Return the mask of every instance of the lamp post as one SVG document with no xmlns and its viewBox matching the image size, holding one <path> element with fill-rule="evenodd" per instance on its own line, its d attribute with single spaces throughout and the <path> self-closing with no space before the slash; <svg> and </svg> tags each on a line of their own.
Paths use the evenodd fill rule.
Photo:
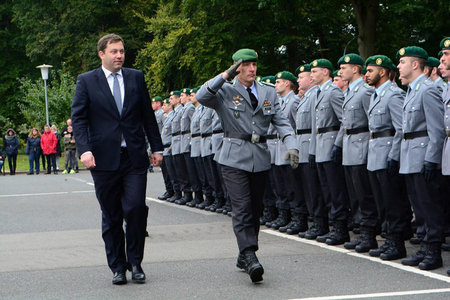
<svg viewBox="0 0 450 300">
<path fill-rule="evenodd" d="M 48 78 L 49 68 L 52 68 L 52 65 L 47 65 L 43 64 L 36 67 L 37 69 L 38 67 L 41 71 L 42 79 L 44 80 L 45 92 L 45 99 L 46 117 L 46 124 L 49 125 L 50 125 L 49 121 L 48 104 L 47 87 L 47 83 L 46 83 Z"/>
</svg>

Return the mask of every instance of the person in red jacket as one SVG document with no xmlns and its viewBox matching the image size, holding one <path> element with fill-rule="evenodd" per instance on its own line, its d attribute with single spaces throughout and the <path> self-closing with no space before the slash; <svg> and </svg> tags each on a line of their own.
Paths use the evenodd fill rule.
<svg viewBox="0 0 450 300">
<path fill-rule="evenodd" d="M 47 171 L 46 175 L 51 173 L 51 167 L 53 166 L 54 175 L 55 174 L 57 174 L 56 163 L 56 155 L 57 139 L 55 135 L 51 130 L 49 126 L 50 125 L 45 125 L 44 128 L 44 132 L 41 137 L 41 146 L 43 153 L 46 157 L 47 161 Z"/>
</svg>

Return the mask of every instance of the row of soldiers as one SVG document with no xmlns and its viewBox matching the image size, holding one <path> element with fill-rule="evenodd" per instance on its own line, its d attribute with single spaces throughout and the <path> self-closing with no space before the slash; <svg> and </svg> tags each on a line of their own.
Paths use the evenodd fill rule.
<svg viewBox="0 0 450 300">
<path fill-rule="evenodd" d="M 251 135 L 251 143 L 265 142 L 270 153 L 271 165 L 266 182 L 260 182 L 264 193 L 264 212 L 259 224 L 284 232 L 331 245 L 339 245 L 386 260 L 406 258 L 405 239 L 422 246 L 410 257 L 402 260 L 403 264 L 430 271 L 442 266 L 441 247 L 448 247 L 444 242 L 450 226 L 449 196 L 450 182 L 450 146 L 447 142 L 450 135 L 450 87 L 441 79 L 450 77 L 450 38 L 444 38 L 441 43 L 440 59 L 430 57 L 424 49 L 414 46 L 402 48 L 397 52 L 398 66 L 385 55 L 370 56 L 365 62 L 358 54 L 345 54 L 337 63 L 339 70 L 333 73 L 333 65 L 328 59 L 317 59 L 296 69 L 295 75 L 287 71 L 261 78 L 258 84 L 274 88 L 279 97 L 279 106 L 282 114 L 295 132 L 299 161 L 293 163 L 288 148 L 274 126 L 270 125 L 266 136 Z M 217 158 L 237 154 L 221 147 L 224 137 L 223 122 L 215 111 L 198 103 L 196 95 L 199 88 L 171 92 L 169 98 L 153 97 L 152 102 L 161 132 L 164 148 L 162 170 L 167 191 L 158 199 L 232 215 L 230 201 Z M 239 96 L 229 99 L 235 121 L 246 113 Z M 401 83 L 409 88 L 406 94 L 395 82 L 398 72 Z M 381 233 L 387 240 L 379 246 L 375 237 Z M 361 234 L 350 242 L 349 230 Z M 271 110 L 272 104 L 264 102 L 263 109 Z M 417 228 L 413 237 L 412 218 Z"/>
</svg>

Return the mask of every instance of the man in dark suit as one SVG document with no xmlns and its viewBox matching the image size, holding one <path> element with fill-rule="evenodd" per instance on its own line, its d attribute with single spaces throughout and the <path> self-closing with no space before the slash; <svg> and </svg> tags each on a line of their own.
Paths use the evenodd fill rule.
<svg viewBox="0 0 450 300">
<path fill-rule="evenodd" d="M 145 274 L 141 267 L 143 257 L 148 210 L 145 203 L 147 172 L 149 162 L 146 150 L 145 134 L 153 151 L 152 163 L 155 167 L 161 163 L 163 148 L 156 120 L 142 71 L 122 67 L 124 60 L 124 44 L 120 35 L 108 34 L 98 41 L 98 53 L 102 63 L 101 67 L 78 76 L 76 89 L 72 106 L 72 120 L 77 147 L 82 162 L 91 172 L 95 185 L 96 195 L 102 211 L 102 235 L 105 245 L 108 264 L 114 275 L 112 284 L 126 284 L 126 268 L 132 271 L 132 280 L 139 283 L 145 282 Z M 126 234 L 124 234 L 123 227 L 124 219 L 126 223 Z"/>
</svg>

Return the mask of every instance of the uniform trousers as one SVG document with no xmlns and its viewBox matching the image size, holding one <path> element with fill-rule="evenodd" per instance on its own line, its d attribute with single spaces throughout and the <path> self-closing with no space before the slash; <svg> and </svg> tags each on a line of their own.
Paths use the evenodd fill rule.
<svg viewBox="0 0 450 300">
<path fill-rule="evenodd" d="M 201 156 L 197 156 L 199 157 L 192 157 L 192 159 L 196 169 L 203 194 L 207 197 L 211 197 L 212 195 L 212 189 L 207 180 L 205 172 L 204 164 L 203 160 Z"/>
<path fill-rule="evenodd" d="M 260 224 L 258 219 L 262 216 L 263 206 L 263 201 L 264 189 L 261 188 L 261 183 L 266 182 L 267 171 L 252 173 L 228 166 L 222 165 L 221 168 L 225 184 L 229 193 L 233 214 L 232 220 L 233 228 L 237 241 L 238 246 L 240 253 L 247 249 L 258 251 L 258 239 Z"/>
<path fill-rule="evenodd" d="M 317 170 L 316 163 L 312 166 L 308 163 L 300 163 L 297 169 L 300 174 L 302 181 L 302 185 L 305 190 L 306 194 L 305 198 L 306 200 L 306 204 L 309 214 L 309 215 L 313 217 L 315 221 L 328 219 L 328 210 L 324 201 L 324 197 L 323 197 Z"/>
<path fill-rule="evenodd" d="M 359 224 L 363 227 L 370 228 L 376 228 L 378 223 L 377 207 L 374 198 L 368 175 L 367 165 L 344 166 L 344 170 L 349 197 L 352 202 L 352 196 L 357 203 L 354 210 L 352 204 L 351 207 L 354 219 L 358 219 L 354 216 L 360 215 L 360 220 Z"/>
<path fill-rule="evenodd" d="M 405 176 L 407 191 L 410 200 L 413 207 L 414 213 L 419 212 L 423 215 L 425 223 L 425 228 L 426 232 L 422 242 L 427 243 L 442 243 L 444 238 L 444 233 L 446 222 L 444 218 L 444 206 L 442 202 L 443 199 L 439 193 L 440 191 L 440 185 L 443 184 L 443 177 L 439 174 L 430 182 L 426 182 L 423 174 L 419 173 L 412 174 L 406 174 Z"/>
<path fill-rule="evenodd" d="M 293 186 L 293 182 L 295 182 L 294 176 L 292 170 L 289 165 L 279 166 L 275 165 L 274 167 L 275 179 L 276 193 L 278 197 L 277 201 L 277 205 L 276 205 L 279 210 L 288 210 L 292 207 L 290 203 L 296 201 L 295 196 L 295 191 Z"/>
<path fill-rule="evenodd" d="M 224 193 L 222 187 L 222 181 L 220 176 L 219 173 L 216 161 L 214 161 L 213 156 L 215 155 L 208 155 L 210 156 L 206 156 L 204 161 L 205 163 L 205 168 L 209 169 L 210 177 L 211 181 L 209 181 L 213 188 L 214 192 L 213 191 L 213 196 L 216 198 L 223 199 L 224 197 Z"/>
<path fill-rule="evenodd" d="M 404 236 L 411 232 L 411 222 L 412 216 L 411 205 L 407 196 L 404 178 L 400 174 L 392 175 L 387 173 L 386 169 L 383 169 L 375 171 L 368 171 L 369 177 L 377 207 L 378 215 L 382 217 L 378 219 L 382 222 L 386 221 L 388 237 L 397 236 Z"/>
<path fill-rule="evenodd" d="M 348 196 L 344 176 L 344 172 L 342 166 L 330 161 L 328 162 L 324 162 L 316 163 L 319 177 L 323 193 L 327 206 L 330 206 L 330 216 L 333 221 L 347 221 L 349 212 L 348 208 L 349 204 Z"/>
<path fill-rule="evenodd" d="M 345 178 L 349 200 L 349 207 L 351 215 L 351 219 L 353 222 L 354 226 L 359 226 L 361 222 L 361 214 L 359 205 L 360 199 L 358 198 L 360 198 L 354 187 L 354 185 L 352 181 L 351 172 L 348 168 L 350 168 L 346 166 L 343 166 L 344 170 Z"/>
<path fill-rule="evenodd" d="M 163 157 L 166 167 L 169 179 L 170 179 L 172 186 L 174 192 L 181 192 L 179 182 L 178 184 L 176 169 L 173 156 L 172 155 L 168 155 Z"/>
<path fill-rule="evenodd" d="M 161 169 L 163 177 L 166 190 L 169 194 L 173 194 L 174 192 L 171 180 L 170 179 L 166 163 L 167 159 L 165 159 L 169 156 L 164 156 L 161 165 Z"/>
<path fill-rule="evenodd" d="M 200 192 L 202 188 L 201 185 L 198 172 L 193 160 L 191 156 L 190 157 L 190 152 L 185 152 L 187 153 L 183 153 L 184 158 L 187 171 L 188 178 L 191 188 L 192 192 Z"/>
<path fill-rule="evenodd" d="M 147 168 L 137 169 L 133 168 L 126 151 L 121 153 L 119 170 L 115 171 L 98 171 L 92 168 L 91 173 L 94 180 L 96 195 L 100 205 L 102 213 L 102 236 L 105 243 L 105 247 L 108 264 L 112 272 L 125 271 L 128 264 L 136 265 L 140 265 L 143 259 L 145 239 L 145 234 L 148 212 L 145 201 L 147 176 Z M 126 236 L 123 229 L 124 219 L 126 222 Z"/>
<path fill-rule="evenodd" d="M 309 198 L 309 193 L 306 186 L 306 182 L 304 176 L 303 178 L 302 171 L 300 165 L 295 169 L 292 169 L 289 164 L 288 166 L 285 166 L 287 171 L 291 172 L 293 176 L 289 176 L 291 180 L 290 184 L 294 191 L 294 199 L 290 203 L 291 213 L 304 216 L 308 216 L 309 214 L 307 203 L 307 198 Z"/>
<path fill-rule="evenodd" d="M 173 158 L 174 165 L 176 169 L 176 177 L 178 182 L 180 186 L 180 190 L 183 192 L 191 192 L 191 188 L 189 180 L 187 168 L 185 160 L 183 154 L 177 154 L 172 156 Z"/>
<path fill-rule="evenodd" d="M 213 197 L 215 193 L 215 187 L 214 176 L 212 172 L 212 166 L 213 155 L 210 155 L 202 157 L 203 165 L 206 181 L 208 182 L 208 186 L 211 188 L 211 192 L 210 196 Z"/>
<path fill-rule="evenodd" d="M 271 168 L 267 173 L 267 178 L 264 189 L 264 196 L 263 201 L 264 207 L 271 207 L 275 208 L 277 200 L 276 189 L 274 170 L 275 165 L 271 164 Z"/>
</svg>

